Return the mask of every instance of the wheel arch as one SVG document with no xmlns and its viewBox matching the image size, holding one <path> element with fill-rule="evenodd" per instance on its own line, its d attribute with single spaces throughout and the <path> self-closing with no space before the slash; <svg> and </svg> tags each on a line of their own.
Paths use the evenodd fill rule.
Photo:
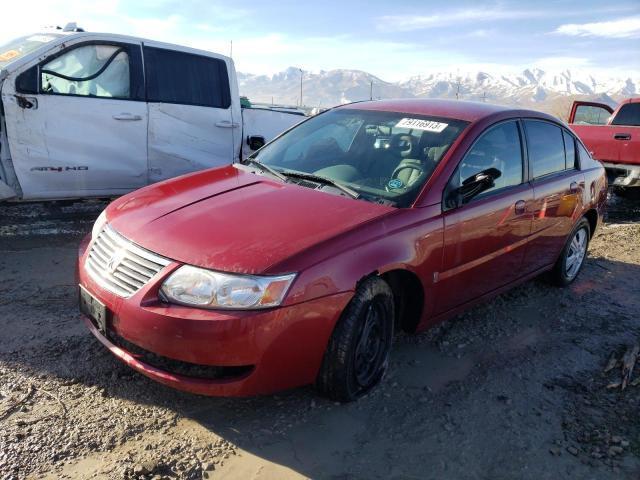
<svg viewBox="0 0 640 480">
<path fill-rule="evenodd" d="M 408 333 L 415 332 L 420 322 L 423 313 L 425 301 L 425 290 L 419 276 L 414 272 L 406 268 L 395 268 L 381 272 L 377 270 L 366 275 L 357 282 L 356 287 L 369 277 L 378 277 L 385 281 L 391 288 L 394 298 L 396 316 L 395 321 L 396 330 L 401 330 Z"/>
<path fill-rule="evenodd" d="M 593 238 L 594 235 L 598 224 L 598 214 L 596 210 L 592 208 L 592 209 L 587 210 L 583 216 L 585 218 L 588 220 L 590 228 L 590 238 Z"/>
</svg>

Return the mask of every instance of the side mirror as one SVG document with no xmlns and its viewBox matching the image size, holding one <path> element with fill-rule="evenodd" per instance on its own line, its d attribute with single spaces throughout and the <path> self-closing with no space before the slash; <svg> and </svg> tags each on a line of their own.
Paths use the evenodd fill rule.
<svg viewBox="0 0 640 480">
<path fill-rule="evenodd" d="M 463 181 L 461 186 L 451 192 L 453 199 L 449 203 L 459 206 L 469 202 L 473 198 L 483 192 L 495 186 L 495 180 L 502 175 L 501 171 L 495 168 L 490 168 L 481 171 Z"/>
<path fill-rule="evenodd" d="M 38 65 L 35 65 L 22 73 L 17 77 L 15 86 L 18 93 L 29 94 L 37 94 L 38 92 L 39 79 L 38 78 Z"/>
<path fill-rule="evenodd" d="M 266 142 L 264 137 L 262 136 L 248 136 L 247 139 L 247 144 L 251 150 L 257 150 L 261 148 L 265 145 Z"/>
</svg>

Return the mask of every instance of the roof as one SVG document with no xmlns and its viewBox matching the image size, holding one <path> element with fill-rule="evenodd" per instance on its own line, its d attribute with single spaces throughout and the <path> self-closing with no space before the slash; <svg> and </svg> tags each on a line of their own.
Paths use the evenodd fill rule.
<svg viewBox="0 0 640 480">
<path fill-rule="evenodd" d="M 369 101 L 349 104 L 339 108 L 347 108 L 399 112 L 408 114 L 427 115 L 437 117 L 453 118 L 470 122 L 475 122 L 487 117 L 502 113 L 512 112 L 514 116 L 524 116 L 547 117 L 547 115 L 539 112 L 486 103 L 455 100 L 435 99 L 391 99 L 393 100 Z"/>
</svg>

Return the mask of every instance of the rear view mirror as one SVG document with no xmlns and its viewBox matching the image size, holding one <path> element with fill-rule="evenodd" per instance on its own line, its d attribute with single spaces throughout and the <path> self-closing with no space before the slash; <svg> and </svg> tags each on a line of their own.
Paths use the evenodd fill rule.
<svg viewBox="0 0 640 480">
<path fill-rule="evenodd" d="M 454 202 L 458 207 L 469 202 L 472 198 L 489 189 L 494 187 L 496 179 L 500 177 L 502 174 L 497 168 L 490 168 L 481 171 L 463 181 L 461 186 L 452 192 L 455 198 Z"/>
<path fill-rule="evenodd" d="M 251 136 L 247 137 L 247 144 L 251 150 L 257 150 L 261 148 L 265 145 L 266 142 L 264 137 L 262 136 Z"/>
<path fill-rule="evenodd" d="M 29 94 L 37 94 L 39 81 L 38 80 L 38 67 L 39 66 L 35 65 L 22 73 L 17 77 L 15 86 L 18 93 Z"/>
</svg>

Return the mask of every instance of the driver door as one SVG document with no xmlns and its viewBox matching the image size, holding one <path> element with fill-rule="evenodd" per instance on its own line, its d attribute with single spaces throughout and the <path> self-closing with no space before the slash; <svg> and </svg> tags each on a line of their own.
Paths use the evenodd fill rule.
<svg viewBox="0 0 640 480">
<path fill-rule="evenodd" d="M 461 206 L 448 209 L 444 213 L 444 244 L 443 267 L 438 279 L 436 301 L 436 313 L 443 313 L 508 284 L 520 277 L 527 242 L 531 231 L 533 194 L 524 167 L 520 127 L 517 121 L 507 121 L 491 127 L 478 138 L 462 160 L 450 181 L 447 191 L 452 191 L 459 187 L 464 180 L 488 168 L 496 168 L 502 173 L 493 186 Z"/>
<path fill-rule="evenodd" d="M 140 44 L 102 41 L 77 43 L 53 54 L 40 63 L 23 72 L 10 84 L 16 88 L 15 95 L 3 95 L 8 120 L 7 124 L 14 166 L 25 198 L 69 198 L 89 196 L 111 196 L 122 194 L 147 184 L 147 106 L 144 97 Z"/>
</svg>

